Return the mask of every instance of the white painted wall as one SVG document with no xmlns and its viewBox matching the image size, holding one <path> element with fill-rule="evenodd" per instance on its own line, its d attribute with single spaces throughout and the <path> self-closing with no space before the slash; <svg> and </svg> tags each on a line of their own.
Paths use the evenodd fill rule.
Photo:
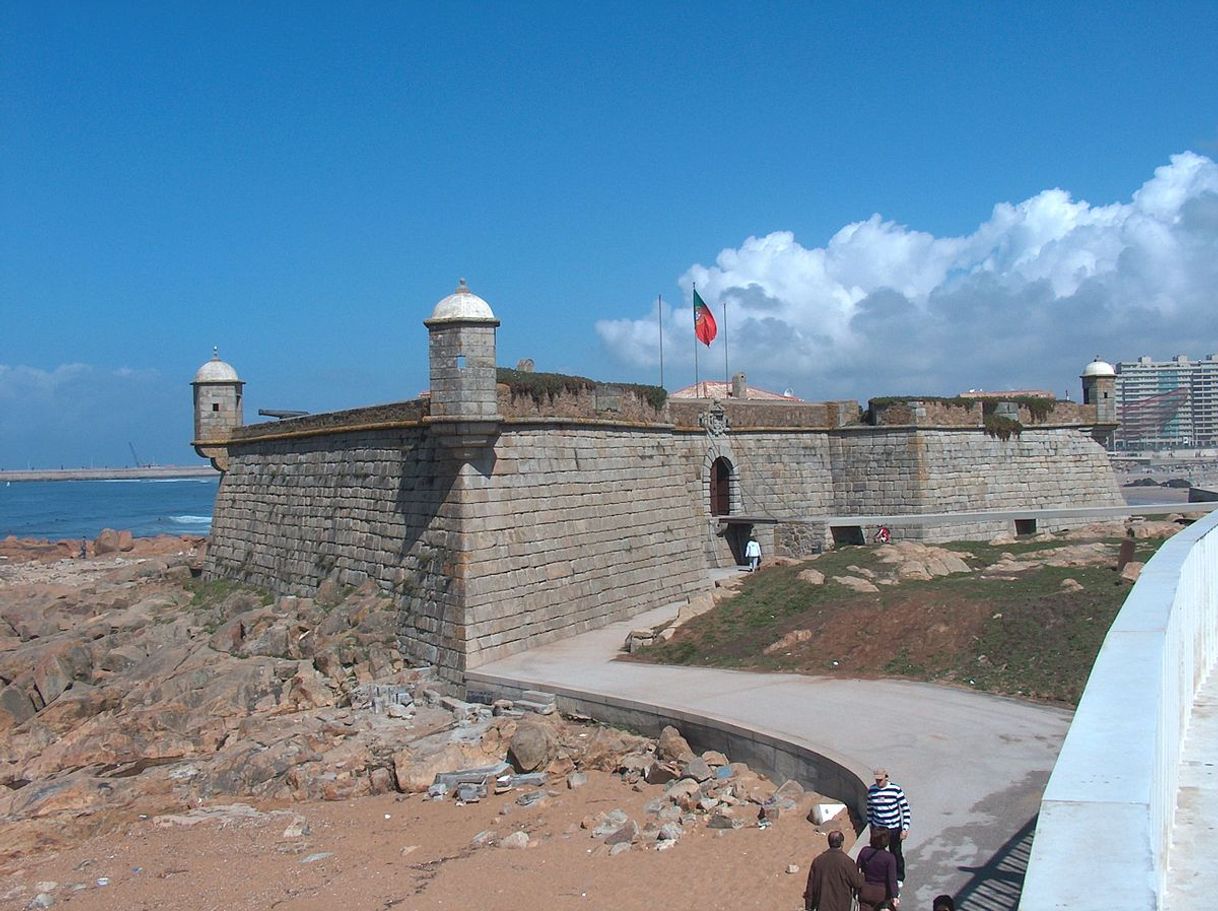
<svg viewBox="0 0 1218 911">
<path fill-rule="evenodd" d="M 1155 909 L 1162 907 L 1182 742 L 1195 692 L 1218 657 L 1218 516 L 1216 512 L 1167 541 L 1144 569 L 1104 641 L 1044 795 L 1020 905 L 1021 911 Z"/>
</svg>

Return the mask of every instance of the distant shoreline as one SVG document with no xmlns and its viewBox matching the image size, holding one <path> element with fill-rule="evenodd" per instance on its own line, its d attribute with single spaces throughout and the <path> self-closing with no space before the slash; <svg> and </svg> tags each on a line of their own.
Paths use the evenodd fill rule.
<svg viewBox="0 0 1218 911">
<path fill-rule="evenodd" d="M 0 470 L 0 483 L 12 481 L 48 481 L 146 479 L 219 477 L 219 472 L 206 465 L 192 466 L 152 466 L 133 468 L 88 468 L 21 470 Z"/>
</svg>

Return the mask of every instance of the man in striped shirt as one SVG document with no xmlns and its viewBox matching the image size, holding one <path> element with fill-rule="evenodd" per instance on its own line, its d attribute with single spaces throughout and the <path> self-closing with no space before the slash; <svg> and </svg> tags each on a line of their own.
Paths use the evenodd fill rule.
<svg viewBox="0 0 1218 911">
<path fill-rule="evenodd" d="M 905 867 L 902 844 L 907 835 L 911 819 L 910 807 L 903 789 L 890 781 L 887 770 L 878 767 L 874 772 L 875 784 L 869 787 L 867 796 L 868 822 L 873 830 L 882 829 L 889 831 L 889 850 L 895 857 L 897 864 L 897 879 L 903 883 L 905 876 Z"/>
</svg>

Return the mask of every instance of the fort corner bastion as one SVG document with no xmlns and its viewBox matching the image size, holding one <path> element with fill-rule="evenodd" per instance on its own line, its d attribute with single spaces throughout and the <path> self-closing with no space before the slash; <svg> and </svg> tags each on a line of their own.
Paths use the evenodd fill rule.
<svg viewBox="0 0 1218 911">
<path fill-rule="evenodd" d="M 814 403 L 748 399 L 742 377 L 724 399 L 671 399 L 662 389 L 495 368 L 497 321 L 489 305 L 461 283 L 424 322 L 429 334 L 430 393 L 421 399 L 247 425 L 242 417 L 243 380 L 216 355 L 195 376 L 195 449 L 222 471 L 203 575 L 259 585 L 281 594 L 314 595 L 325 581 L 344 586 L 376 585 L 400 604 L 399 636 L 403 650 L 459 685 L 466 670 L 541 643 L 576 634 L 706 592 L 709 567 L 742 563 L 743 543 L 755 532 L 767 554 L 808 555 L 832 544 L 827 517 L 1123 503 L 1108 457 L 1096 441 L 1113 428 L 1098 421 L 1096 403 L 1006 404 L 1006 416 L 996 425 L 980 401 L 874 400 L 866 413 L 853 401 Z M 894 528 L 895 536 L 940 542 L 1012 530 L 1001 522 L 964 523 Z M 1096 380 L 1083 377 L 1093 399 Z"/>
</svg>

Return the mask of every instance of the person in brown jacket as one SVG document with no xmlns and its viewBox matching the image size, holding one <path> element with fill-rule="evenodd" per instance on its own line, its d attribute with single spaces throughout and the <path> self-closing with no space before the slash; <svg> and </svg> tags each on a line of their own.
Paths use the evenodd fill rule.
<svg viewBox="0 0 1218 911">
<path fill-rule="evenodd" d="M 804 895 L 806 911 L 850 911 L 853 899 L 864 882 L 863 876 L 852 859 L 842 850 L 844 835 L 839 829 L 828 834 L 828 850 L 817 856 L 812 862 Z"/>
</svg>

